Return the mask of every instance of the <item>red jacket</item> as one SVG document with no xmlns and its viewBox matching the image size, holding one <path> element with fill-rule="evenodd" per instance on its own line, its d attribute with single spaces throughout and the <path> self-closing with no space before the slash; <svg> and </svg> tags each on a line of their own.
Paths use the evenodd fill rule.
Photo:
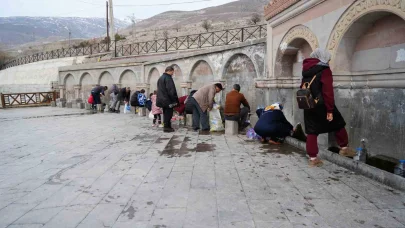
<svg viewBox="0 0 405 228">
<path fill-rule="evenodd" d="M 176 111 L 181 115 L 184 113 L 185 109 L 185 100 L 186 100 L 188 96 L 183 96 L 179 98 L 179 105 L 175 108 L 173 109 Z"/>
</svg>

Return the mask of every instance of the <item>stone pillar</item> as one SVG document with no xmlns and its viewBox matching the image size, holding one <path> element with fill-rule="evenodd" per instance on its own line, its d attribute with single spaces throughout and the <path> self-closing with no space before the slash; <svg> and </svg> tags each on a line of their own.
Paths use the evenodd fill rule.
<svg viewBox="0 0 405 228">
<path fill-rule="evenodd" d="M 76 85 L 74 86 L 75 94 L 75 100 L 71 102 L 77 105 L 76 106 L 77 108 L 81 108 L 83 106 L 84 108 L 83 101 L 80 95 L 81 93 L 81 85 Z"/>
<path fill-rule="evenodd" d="M 65 87 L 64 85 L 60 85 L 59 87 L 60 93 L 60 97 L 57 102 L 57 106 L 62 108 L 65 107 L 66 107 L 66 98 Z"/>
<path fill-rule="evenodd" d="M 191 91 L 190 91 L 192 87 L 192 81 L 186 81 L 188 82 L 184 82 L 180 84 L 180 85 L 182 89 L 183 96 L 189 95 Z"/>
<path fill-rule="evenodd" d="M 273 78 L 274 76 L 273 56 L 273 37 L 272 30 L 273 28 L 269 25 L 271 24 L 267 24 L 267 44 L 266 42 L 267 48 L 267 55 L 266 53 L 267 59 L 267 64 L 268 78 Z"/>
</svg>

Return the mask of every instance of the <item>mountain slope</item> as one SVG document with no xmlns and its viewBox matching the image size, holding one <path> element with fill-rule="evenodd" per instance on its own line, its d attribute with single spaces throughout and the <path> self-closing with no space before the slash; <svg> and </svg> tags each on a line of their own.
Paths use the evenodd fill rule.
<svg viewBox="0 0 405 228">
<path fill-rule="evenodd" d="M 266 4 L 268 4 L 269 0 L 241 0 L 222 5 L 203 9 L 195 11 L 170 11 L 162 13 L 148 19 L 142 21 L 136 24 L 136 27 L 140 29 L 153 28 L 159 28 L 177 26 L 184 26 L 192 24 L 199 23 L 204 20 L 210 20 L 214 23 L 218 22 L 222 22 L 232 20 L 239 20 L 242 18 L 250 17 L 254 13 L 263 14 L 263 9 Z"/>
<path fill-rule="evenodd" d="M 70 29 L 72 38 L 87 38 L 99 37 L 106 33 L 106 23 L 104 18 L 88 18 L 66 17 L 0 17 L 0 42 L 4 45 L 10 46 L 22 44 L 30 42 L 45 40 L 46 41 L 55 41 L 64 39 L 68 39 Z M 128 23 L 120 20 L 116 20 L 116 28 L 122 28 L 128 26 Z"/>
</svg>

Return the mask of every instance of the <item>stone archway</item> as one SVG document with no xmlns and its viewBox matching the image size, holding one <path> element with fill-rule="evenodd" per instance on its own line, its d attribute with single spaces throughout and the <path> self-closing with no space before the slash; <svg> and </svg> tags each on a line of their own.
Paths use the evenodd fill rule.
<svg viewBox="0 0 405 228">
<path fill-rule="evenodd" d="M 157 68 L 155 67 L 153 67 L 149 72 L 148 78 L 148 82 L 150 85 L 150 92 L 153 93 L 156 89 L 157 91 L 157 82 L 159 78 L 161 75 Z"/>
<path fill-rule="evenodd" d="M 223 80 L 225 80 L 225 88 L 222 94 L 222 101 L 225 101 L 226 94 L 232 90 L 234 84 L 239 84 L 241 87 L 241 91 L 244 95 L 248 101 L 253 111 L 255 109 L 258 103 L 256 99 L 255 79 L 258 77 L 256 69 L 254 64 L 250 57 L 244 54 L 239 53 L 234 55 L 226 62 L 223 74 Z"/>
<path fill-rule="evenodd" d="M 192 88 L 194 89 L 198 89 L 210 83 L 214 82 L 214 78 L 213 71 L 211 67 L 207 61 L 203 60 L 199 60 L 193 65 L 190 76 L 192 83 Z"/>
<path fill-rule="evenodd" d="M 75 99 L 75 91 L 74 87 L 75 83 L 75 79 L 73 75 L 71 74 L 69 74 L 65 77 L 64 82 L 64 83 L 66 91 L 66 97 L 67 101 L 71 101 Z"/>
<path fill-rule="evenodd" d="M 359 19 L 365 15 L 369 13 L 376 12 L 389 12 L 397 15 L 405 20 L 405 1 L 401 0 L 360 0 L 354 2 L 344 13 L 340 18 L 336 24 L 332 32 L 328 42 L 327 49 L 331 52 L 333 65 L 336 57 L 337 51 L 341 42 L 343 37 L 352 25 Z"/>
</svg>

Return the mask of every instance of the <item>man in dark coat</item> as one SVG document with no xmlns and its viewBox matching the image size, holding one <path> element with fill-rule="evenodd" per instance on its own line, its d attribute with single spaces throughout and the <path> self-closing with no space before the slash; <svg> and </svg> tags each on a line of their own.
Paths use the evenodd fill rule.
<svg viewBox="0 0 405 228">
<path fill-rule="evenodd" d="M 174 67 L 170 66 L 166 68 L 165 72 L 159 79 L 157 83 L 157 97 L 156 106 L 163 108 L 164 124 L 164 132 L 174 132 L 174 130 L 171 126 L 171 120 L 173 116 L 173 108 L 179 104 L 179 101 L 175 85 L 172 77 L 174 73 Z"/>
</svg>

